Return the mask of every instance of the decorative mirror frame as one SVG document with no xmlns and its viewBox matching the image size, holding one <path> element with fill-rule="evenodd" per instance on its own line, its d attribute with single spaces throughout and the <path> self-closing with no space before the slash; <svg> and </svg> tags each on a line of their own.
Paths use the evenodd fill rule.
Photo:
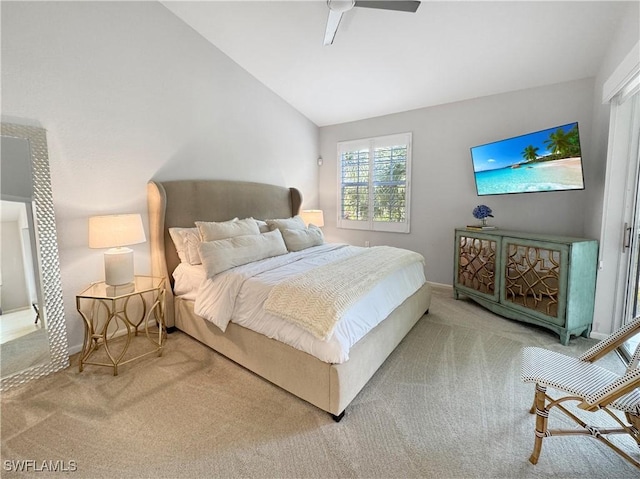
<svg viewBox="0 0 640 479">
<path fill-rule="evenodd" d="M 50 176 L 46 130 L 38 127 L 2 122 L 0 126 L 0 132 L 2 136 L 26 139 L 30 145 L 36 223 L 35 227 L 38 246 L 39 281 L 44 303 L 42 308 L 48 335 L 50 354 L 50 362 L 33 366 L 17 373 L 1 378 L 0 391 L 4 391 L 67 367 L 69 363 L 68 347 L 61 281 L 56 228 Z"/>
</svg>

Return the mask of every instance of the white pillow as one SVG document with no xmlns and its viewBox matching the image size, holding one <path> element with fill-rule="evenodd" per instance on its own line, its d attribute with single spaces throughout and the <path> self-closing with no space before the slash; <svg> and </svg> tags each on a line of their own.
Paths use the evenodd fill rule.
<svg viewBox="0 0 640 479">
<path fill-rule="evenodd" d="M 257 223 L 253 218 L 248 218 L 241 220 L 236 219 L 223 222 L 206 222 L 196 221 L 195 223 L 199 230 L 202 241 L 213 241 L 245 235 L 259 235 L 260 233 Z"/>
<path fill-rule="evenodd" d="M 310 224 L 308 229 L 300 230 L 302 229 L 286 229 L 282 230 L 282 235 L 287 248 L 290 252 L 299 251 L 314 246 L 322 245 L 324 242 L 323 234 L 320 228 L 312 224 Z"/>
<path fill-rule="evenodd" d="M 201 242 L 199 231 L 197 227 L 187 228 L 171 227 L 173 228 L 169 228 L 169 233 L 174 243 L 176 250 L 181 262 L 187 263 L 193 265 L 201 264 L 201 262 L 198 250 L 199 243 Z"/>
<path fill-rule="evenodd" d="M 208 278 L 229 269 L 263 259 L 288 253 L 287 249 L 279 229 L 271 232 L 255 235 L 243 235 L 225 239 L 206 242 L 201 243 L 199 249 L 200 256 Z"/>
<path fill-rule="evenodd" d="M 269 226 L 271 230 L 278 229 L 282 230 L 289 229 L 306 229 L 306 225 L 303 220 L 299 215 L 290 218 L 284 219 L 276 219 L 266 220 L 267 225 Z"/>
<path fill-rule="evenodd" d="M 266 222 L 261 220 L 255 219 L 256 222 L 258 226 L 260 233 L 270 232 L 269 231 L 271 230 Z"/>
</svg>

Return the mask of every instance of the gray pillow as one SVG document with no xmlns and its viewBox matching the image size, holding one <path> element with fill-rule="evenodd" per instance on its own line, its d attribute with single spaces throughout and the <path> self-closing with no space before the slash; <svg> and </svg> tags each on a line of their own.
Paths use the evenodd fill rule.
<svg viewBox="0 0 640 479">
<path fill-rule="evenodd" d="M 274 219 L 266 220 L 267 224 L 271 230 L 278 229 L 282 231 L 285 229 L 306 229 L 306 226 L 302 218 L 298 215 L 290 218 L 282 219 Z"/>
<path fill-rule="evenodd" d="M 256 235 L 245 235 L 214 241 L 202 242 L 199 247 L 199 252 L 207 277 L 210 278 L 223 271 L 255 261 L 288 253 L 282 235 L 278 229 L 270 232 Z"/>
<path fill-rule="evenodd" d="M 259 228 L 256 222 L 253 218 L 248 218 L 241 220 L 236 219 L 223 222 L 206 222 L 196 221 L 195 223 L 199 230 L 202 241 L 212 241 L 246 235 L 256 235 L 260 234 Z"/>
<path fill-rule="evenodd" d="M 299 251 L 314 246 L 322 245 L 324 241 L 322 230 L 318 227 L 312 224 L 310 224 L 308 229 L 286 229 L 282 230 L 282 235 L 287 248 L 290 252 Z"/>
</svg>

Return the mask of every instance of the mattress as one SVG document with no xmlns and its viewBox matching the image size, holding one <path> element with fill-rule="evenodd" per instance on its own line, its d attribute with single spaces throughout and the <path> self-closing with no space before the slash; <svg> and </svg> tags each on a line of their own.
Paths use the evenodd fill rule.
<svg viewBox="0 0 640 479">
<path fill-rule="evenodd" d="M 320 340 L 297 325 L 263 310 L 263 306 L 272 287 L 278 282 L 322 265 L 357 254 L 363 248 L 339 244 L 324 244 L 301 251 L 259 261 L 238 267 L 207 279 L 203 267 L 184 264 L 179 265 L 174 272 L 174 293 L 185 299 L 195 301 L 195 312 L 224 330 L 228 321 L 235 323 L 312 355 L 327 363 L 341 364 L 348 360 L 351 347 L 355 344 L 425 283 L 424 266 L 423 262 L 416 262 L 395 271 L 378 283 L 365 295 L 348 309 L 327 341 Z"/>
</svg>

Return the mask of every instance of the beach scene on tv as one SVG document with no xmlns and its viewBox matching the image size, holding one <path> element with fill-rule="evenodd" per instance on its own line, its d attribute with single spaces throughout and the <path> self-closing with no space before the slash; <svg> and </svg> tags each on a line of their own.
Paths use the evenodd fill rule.
<svg viewBox="0 0 640 479">
<path fill-rule="evenodd" d="M 478 196 L 487 195 L 534 192 L 573 190 L 584 189 L 584 185 L 578 124 L 577 122 L 471 148 L 475 179 Z"/>
</svg>

